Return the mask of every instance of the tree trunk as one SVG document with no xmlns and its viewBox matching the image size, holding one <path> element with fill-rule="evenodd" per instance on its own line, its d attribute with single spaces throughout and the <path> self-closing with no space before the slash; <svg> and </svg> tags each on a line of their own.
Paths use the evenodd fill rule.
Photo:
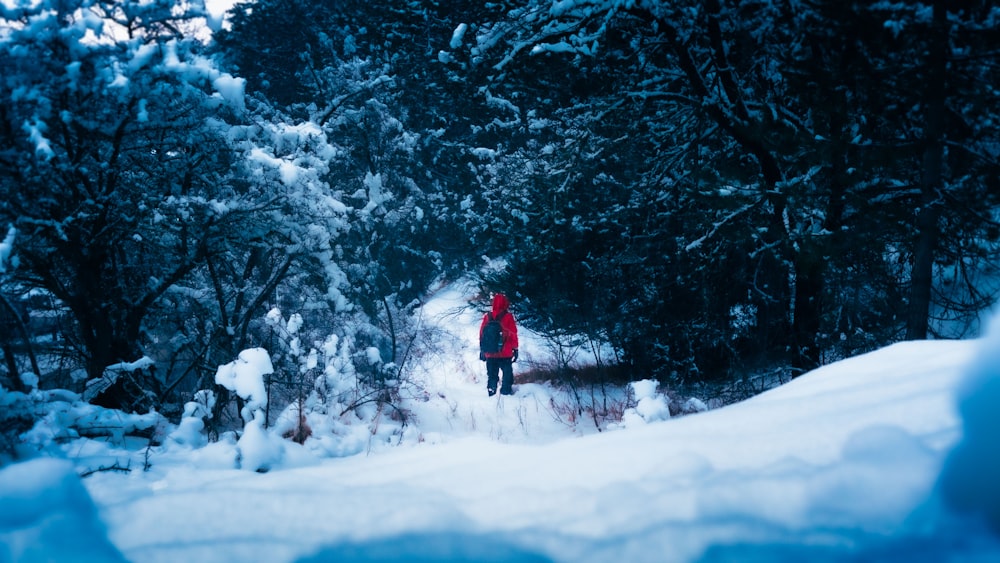
<svg viewBox="0 0 1000 563">
<path fill-rule="evenodd" d="M 936 0 L 934 6 L 931 42 L 929 48 L 929 74 L 925 94 L 925 143 L 921 179 L 921 205 L 916 219 L 917 237 L 915 243 L 911 279 L 911 288 L 906 320 L 906 339 L 925 339 L 928 334 L 933 278 L 933 269 L 939 236 L 938 223 L 941 213 L 939 192 L 942 181 L 943 151 L 943 118 L 945 111 L 945 97 L 946 61 L 948 41 L 945 0 Z"/>
<path fill-rule="evenodd" d="M 23 392 L 27 391 L 21 379 L 14 353 L 8 341 L 4 340 L 0 346 L 0 353 L 3 354 L 7 368 L 9 382 L 12 391 Z"/>
<path fill-rule="evenodd" d="M 792 377 L 796 377 L 820 366 L 820 349 L 816 341 L 821 328 L 822 316 L 822 299 L 826 266 L 821 248 L 816 248 L 817 243 L 806 243 L 796 256 L 796 277 L 794 301 L 794 314 L 792 329 L 794 349 L 791 361 Z"/>
</svg>

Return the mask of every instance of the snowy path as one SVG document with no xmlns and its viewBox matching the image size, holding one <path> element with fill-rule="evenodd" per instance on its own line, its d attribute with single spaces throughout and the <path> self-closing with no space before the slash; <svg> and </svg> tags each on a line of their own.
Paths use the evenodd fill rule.
<svg viewBox="0 0 1000 563">
<path fill-rule="evenodd" d="M 415 377 L 431 397 L 427 404 L 414 403 L 413 407 L 425 440 L 435 443 L 460 437 L 478 436 L 504 443 L 543 443 L 582 434 L 597 433 L 595 425 L 575 424 L 566 398 L 555 395 L 549 387 L 536 384 L 515 384 L 515 395 L 487 397 L 485 364 L 478 359 L 477 340 L 482 313 L 468 308 L 466 297 L 472 290 L 458 283 L 443 288 L 424 308 L 424 321 L 447 336 L 438 338 L 439 351 L 434 355 L 423 359 Z M 520 361 L 514 364 L 515 374 L 529 368 L 533 361 L 544 356 L 544 345 L 541 338 L 522 327 L 519 332 L 521 345 Z"/>
</svg>

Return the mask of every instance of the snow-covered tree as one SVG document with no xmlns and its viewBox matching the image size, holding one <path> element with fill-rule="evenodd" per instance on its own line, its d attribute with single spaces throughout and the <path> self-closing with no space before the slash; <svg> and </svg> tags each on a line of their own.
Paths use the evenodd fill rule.
<svg viewBox="0 0 1000 563">
<path fill-rule="evenodd" d="M 431 283 L 443 273 L 458 271 L 471 253 L 461 226 L 469 220 L 462 203 L 475 188 L 475 176 L 468 163 L 478 160 L 466 150 L 469 128 L 464 95 L 457 105 L 453 96 L 465 86 L 452 80 L 436 56 L 451 34 L 449 3 L 403 4 L 392 2 L 353 2 L 308 4 L 278 0 L 269 0 L 235 8 L 231 16 L 232 28 L 215 35 L 219 53 L 226 63 L 248 78 L 248 91 L 282 114 L 284 121 L 318 128 L 333 148 L 325 178 L 329 195 L 348 205 L 349 228 L 336 243 L 336 261 L 345 276 L 348 299 L 365 315 L 373 330 L 368 336 L 390 364 L 405 358 L 407 318 Z"/>
<path fill-rule="evenodd" d="M 924 190 L 925 201 L 912 197 L 922 180 L 912 172 L 929 170 L 925 146 L 936 136 L 924 127 L 934 115 L 962 115 L 962 103 L 974 107 L 995 96 L 988 87 L 991 66 L 972 62 L 987 54 L 984 29 L 996 14 L 983 3 L 944 7 L 861 4 L 848 17 L 836 3 L 682 2 L 661 3 L 584 0 L 567 2 L 523 2 L 498 19 L 481 21 L 467 55 L 489 78 L 483 81 L 485 95 L 510 101 L 511 114 L 540 116 L 566 140 L 589 135 L 589 161 L 617 184 L 580 176 L 580 200 L 600 206 L 601 216 L 591 221 L 563 196 L 569 183 L 543 182 L 531 202 L 542 207 L 546 199 L 564 202 L 565 216 L 552 215 L 529 228 L 528 243 L 553 240 L 528 250 L 503 282 L 509 283 L 553 263 L 562 269 L 540 277 L 583 289 L 579 298 L 563 291 L 571 306 L 549 314 L 553 323 L 580 316 L 573 306 L 597 317 L 610 310 L 635 350 L 648 356 L 638 363 L 659 373 L 725 370 L 727 365 L 791 364 L 793 374 L 896 337 L 906 321 L 895 314 L 907 302 L 922 307 L 902 289 L 928 287 L 917 258 L 912 269 L 904 265 L 939 231 L 927 217 L 967 217 L 967 225 L 952 224 L 960 239 L 981 232 L 997 205 L 987 189 L 989 173 L 968 176 L 958 167 Z M 982 155 L 976 169 L 985 172 L 997 162 L 986 140 L 995 138 L 996 126 L 977 127 L 974 137 L 961 132 L 963 119 L 949 120 L 948 138 L 976 140 L 954 152 Z M 927 93 L 948 80 L 965 84 L 941 111 L 929 109 Z M 946 44 L 953 48 L 946 76 L 930 77 L 926 53 L 941 53 Z M 550 84 L 549 96 L 521 96 L 541 67 L 550 72 L 534 84 Z M 538 306 L 553 302 L 544 283 L 532 284 Z M 608 205 L 608 189 L 629 193 L 627 206 Z M 604 285 L 589 271 L 596 266 L 609 271 Z M 607 242 L 582 234 L 617 231 Z M 981 271 L 996 259 L 995 251 L 973 269 Z M 942 190 L 951 177 L 966 188 Z M 578 89 L 578 76 L 600 77 Z M 595 307 L 591 293 L 606 299 Z"/>
<path fill-rule="evenodd" d="M 17 274 L 21 281 L 52 296 L 68 315 L 65 345 L 79 352 L 88 382 L 102 377 L 110 364 L 135 361 L 144 354 L 145 322 L 162 296 L 206 260 L 226 236 L 231 219 L 244 207 L 254 207 L 257 194 L 235 178 L 227 121 L 243 110 L 243 81 L 219 70 L 198 52 L 201 44 L 184 36 L 179 29 L 200 14 L 195 5 L 176 6 L 171 2 L 74 0 L 1 7 L 0 58 L 4 79 L 0 87 L 0 218 L 18 229 Z M 128 408 L 148 408 L 155 402 L 156 378 L 147 376 L 131 384 L 121 381 L 103 395 L 106 402 Z"/>
</svg>

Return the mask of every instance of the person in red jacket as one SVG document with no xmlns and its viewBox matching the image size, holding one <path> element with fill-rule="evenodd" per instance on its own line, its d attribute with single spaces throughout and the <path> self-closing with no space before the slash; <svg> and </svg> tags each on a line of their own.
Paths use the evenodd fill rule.
<svg viewBox="0 0 1000 563">
<path fill-rule="evenodd" d="M 501 395 L 512 395 L 513 374 L 512 363 L 517 361 L 519 345 L 518 341 L 517 326 L 513 315 L 509 310 L 509 301 L 504 294 L 496 294 L 493 299 L 491 312 L 485 314 L 480 327 L 480 341 L 489 322 L 494 319 L 499 320 L 503 341 L 501 349 L 497 352 L 481 352 L 481 360 L 486 361 L 488 395 L 492 396 L 497 392 L 498 375 L 502 370 L 502 381 L 500 387 Z"/>
</svg>

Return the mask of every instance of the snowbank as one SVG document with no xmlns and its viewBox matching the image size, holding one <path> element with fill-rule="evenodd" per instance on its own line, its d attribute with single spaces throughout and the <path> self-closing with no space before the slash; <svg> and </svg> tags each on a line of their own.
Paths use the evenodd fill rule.
<svg viewBox="0 0 1000 563">
<path fill-rule="evenodd" d="M 964 381 L 959 391 L 960 401 L 959 407 L 964 423 L 964 437 L 949 456 L 941 477 L 940 485 L 944 498 L 952 506 L 962 511 L 974 513 L 982 516 L 995 533 L 1000 534 L 1000 315 L 994 319 L 987 336 L 979 342 L 978 354 L 969 367 Z"/>
<path fill-rule="evenodd" d="M 636 382 L 623 424 L 603 433 L 580 412 L 559 407 L 560 396 L 546 385 L 519 384 L 513 397 L 488 397 L 474 347 L 475 313 L 440 311 L 470 337 L 447 341 L 439 356 L 424 357 L 422 380 L 427 390 L 405 403 L 417 422 L 400 435 L 402 446 L 372 447 L 386 436 L 365 425 L 312 427 L 321 437 L 300 445 L 265 430 L 257 416 L 249 416 L 242 435 L 227 433 L 205 446 L 196 420 L 210 409 L 211 397 L 201 396 L 187 406 L 185 425 L 172 431 L 146 471 L 95 473 L 83 481 L 92 503 L 67 463 L 41 459 L 0 471 L 0 561 L 65 556 L 65 544 L 47 544 L 57 532 L 94 560 L 121 560 L 104 536 L 132 562 L 462 560 L 686 562 L 699 561 L 881 561 L 1000 560 L 997 483 L 1000 427 L 1000 336 L 975 341 L 908 342 L 826 366 L 745 402 L 672 419 L 654 382 Z M 258 380 L 270 367 L 262 350 L 220 369 L 221 379 L 253 400 L 263 395 Z M 128 451 L 66 433 L 61 451 L 77 460 L 79 470 Z M 39 428 L 54 436 L 64 414 L 47 418 Z M 346 447 L 353 455 L 332 460 L 322 454 Z M 533 351 L 529 335 L 523 346 L 528 359 Z"/>
<path fill-rule="evenodd" d="M 50 459 L 36 459 L 0 470 L 0 561 L 56 561 L 125 562 L 124 558 L 108 540 L 105 527 L 97 517 L 95 506 L 69 461 Z"/>
<path fill-rule="evenodd" d="M 713 411 L 540 445 L 526 443 L 508 444 L 486 435 L 387 449 L 370 456 L 356 456 L 261 475 L 235 470 L 215 471 L 163 464 L 142 475 L 95 474 L 86 483 L 107 517 L 113 542 L 133 561 L 225 561 L 242 558 L 290 561 L 341 558 L 366 561 L 425 555 L 425 560 L 470 560 L 490 550 L 514 560 L 596 561 L 953 560 L 1000 557 L 1000 541 L 942 506 L 934 489 L 944 458 L 962 434 L 953 394 L 976 342 L 921 342 L 901 344 L 823 368 L 746 402 Z M 498 420 L 516 421 L 535 397 L 487 398 L 476 383 L 467 383 L 477 393 L 464 399 L 490 408 Z"/>
</svg>

